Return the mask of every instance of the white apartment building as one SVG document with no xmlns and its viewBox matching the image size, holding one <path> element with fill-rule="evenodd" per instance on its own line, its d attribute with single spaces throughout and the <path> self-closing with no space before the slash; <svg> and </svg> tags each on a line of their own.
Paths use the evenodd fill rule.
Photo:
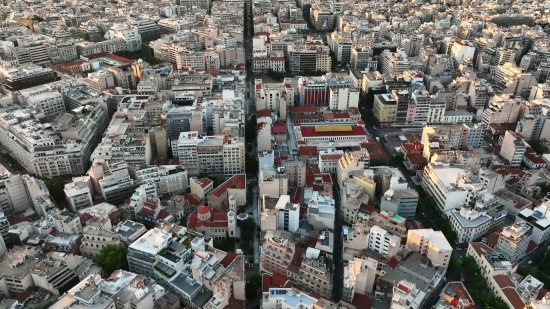
<svg viewBox="0 0 550 309">
<path fill-rule="evenodd" d="M 429 195 L 433 196 L 437 206 L 442 212 L 447 213 L 452 210 L 460 207 L 465 203 L 470 203 L 473 199 L 473 194 L 483 189 L 484 186 L 474 174 L 461 168 L 449 166 L 438 162 L 430 163 L 425 167 L 421 184 L 423 188 Z"/>
<path fill-rule="evenodd" d="M 65 107 L 63 98 L 62 94 L 56 91 L 46 92 L 40 93 L 30 96 L 26 98 L 27 105 L 41 110 L 44 112 L 45 116 L 51 119 L 56 116 L 61 114 L 65 112 Z"/>
<path fill-rule="evenodd" d="M 177 144 L 177 151 L 181 166 L 187 169 L 189 176 L 198 176 L 201 174 L 206 174 L 212 176 L 220 176 L 228 178 L 235 175 L 244 173 L 245 155 L 244 139 L 240 137 L 216 136 L 206 136 L 195 131 L 189 132 L 181 132 Z"/>
<path fill-rule="evenodd" d="M 323 195 L 322 192 L 311 190 L 313 189 L 307 189 L 303 190 L 304 194 L 304 202 L 307 206 L 307 211 L 306 215 L 308 223 L 312 225 L 315 230 L 329 229 L 333 229 L 334 227 L 335 214 L 336 210 L 335 205 L 335 201 L 332 196 Z"/>
<path fill-rule="evenodd" d="M 65 185 L 64 192 L 67 200 L 72 211 L 77 211 L 89 207 L 93 205 L 91 184 L 89 176 L 81 176 L 83 177 L 73 178 L 73 181 Z"/>
<path fill-rule="evenodd" d="M 526 208 L 519 212 L 516 217 L 516 222 L 524 222 L 531 226 L 532 229 L 531 238 L 536 244 L 540 244 L 546 241 L 550 238 L 550 202 L 545 202 L 532 209 Z"/>
<path fill-rule="evenodd" d="M 101 309 L 115 309 L 117 307 L 112 297 L 102 291 L 98 286 L 98 282 L 101 277 L 97 274 L 94 274 L 87 277 L 71 289 L 50 306 L 51 309 L 61 309 L 73 307 Z"/>
<path fill-rule="evenodd" d="M 6 215 L 10 216 L 16 211 L 24 211 L 32 206 L 27 191 L 27 187 L 23 177 L 26 176 L 14 175 L 9 172 L 2 166 L 0 166 L 1 175 L 0 178 L 0 210 Z"/>
<path fill-rule="evenodd" d="M 465 204 L 458 210 L 451 210 L 449 217 L 449 221 L 451 226 L 456 233 L 457 237 L 456 242 L 458 244 L 465 244 L 480 240 L 484 236 L 501 227 L 504 223 L 505 218 L 507 214 L 506 210 L 496 210 L 495 207 L 500 206 L 500 204 L 497 197 L 489 193 L 485 193 L 477 199 L 474 205 Z"/>
<path fill-rule="evenodd" d="M 359 96 L 360 92 L 359 88 L 331 88 L 330 90 L 329 103 L 329 107 L 333 110 L 338 110 L 342 111 L 347 109 L 349 107 L 358 107 L 359 101 Z"/>
<path fill-rule="evenodd" d="M 456 63 L 460 64 L 461 63 L 468 58 L 472 61 L 474 60 L 475 47 L 472 43 L 459 40 L 455 40 L 453 43 L 451 50 L 451 55 L 456 62 Z"/>
<path fill-rule="evenodd" d="M 141 50 L 142 38 L 137 27 L 134 27 L 127 24 L 122 24 L 118 23 L 113 25 L 105 34 L 105 38 L 109 40 L 117 38 L 122 38 L 126 45 L 126 51 L 133 52 Z"/>
<path fill-rule="evenodd" d="M 525 92 L 530 91 L 532 87 L 538 84 L 537 80 L 533 74 L 529 72 L 523 72 L 523 70 L 519 68 L 512 62 L 507 62 L 502 65 L 498 65 L 494 74 L 494 83 L 496 90 L 498 90 L 503 94 L 511 95 L 516 96 L 521 96 Z"/>
<path fill-rule="evenodd" d="M 497 124 L 508 124 L 517 122 L 518 115 L 521 109 L 521 103 L 513 99 L 510 99 L 510 95 L 502 94 L 500 95 L 496 95 L 492 97 L 486 109 L 484 109 L 483 114 L 482 122 L 484 126 L 488 126 L 492 123 Z"/>
<path fill-rule="evenodd" d="M 160 166 L 148 166 L 135 171 L 135 179 L 137 183 L 147 183 L 152 182 L 155 188 L 155 194 L 159 197 L 168 197 L 186 192 L 189 188 L 189 180 L 187 170 L 180 166 L 166 165 L 162 165 Z"/>
<path fill-rule="evenodd" d="M 447 268 L 450 260 L 453 249 L 441 231 L 435 231 L 432 229 L 416 229 L 408 231 L 406 247 L 413 251 L 425 255 L 434 264 L 442 267 Z"/>
<path fill-rule="evenodd" d="M 377 268 L 378 268 L 378 261 L 372 258 L 359 258 L 355 257 L 354 259 L 347 262 L 344 266 L 344 282 L 342 294 L 342 300 L 348 303 L 352 303 L 355 294 L 365 295 L 372 293 L 375 281 Z"/>
<path fill-rule="evenodd" d="M 401 238 L 397 236 L 391 234 L 385 230 L 376 225 L 372 226 L 368 235 L 367 244 L 366 248 L 376 252 L 382 255 L 388 260 L 397 254 L 401 249 Z"/>
<path fill-rule="evenodd" d="M 522 221 L 518 221 L 512 225 L 504 228 L 500 235 L 497 243 L 496 250 L 497 251 L 505 256 L 511 263 L 521 260 L 527 253 L 526 251 L 531 240 L 531 236 L 532 230 L 531 226 L 526 223 Z"/>
<path fill-rule="evenodd" d="M 205 53 L 201 51 L 184 50 L 180 52 L 176 55 L 176 64 L 178 69 L 183 69 L 185 68 L 199 71 L 203 71 L 206 69 L 205 62 Z"/>
<path fill-rule="evenodd" d="M 41 122 L 37 117 L 46 117 L 43 113 L 33 113 L 29 110 L 22 110 L 14 106 L 7 111 L 0 113 L 0 138 L 13 157 L 18 160 L 28 172 L 42 177 L 51 178 L 58 176 L 76 174 L 80 175 L 86 172 L 89 162 L 89 157 L 97 139 L 104 126 L 103 120 L 107 113 L 106 106 L 98 104 L 91 108 L 86 115 L 82 114 L 73 115 L 67 113 L 59 115 L 50 123 Z"/>
<path fill-rule="evenodd" d="M 97 42 L 90 42 L 86 41 L 75 44 L 79 56 L 85 56 L 99 53 L 104 52 L 108 52 L 113 53 L 118 52 L 125 51 L 127 47 L 126 42 L 123 38 L 114 38 L 109 40 Z"/>
<path fill-rule="evenodd" d="M 133 121 L 123 118 L 113 117 L 99 144 L 95 149 L 91 155 L 91 161 L 99 160 L 112 161 L 125 161 L 134 164 L 151 164 L 152 156 L 152 148 L 149 134 L 144 132 L 144 130 L 136 129 L 133 124 Z"/>
<path fill-rule="evenodd" d="M 38 256 L 40 252 L 35 247 L 17 246 L 9 251 L 0 262 L 0 267 L 3 271 L 3 275 L 0 279 L 0 289 L 4 296 L 11 298 L 34 286 L 35 285 L 31 274 L 31 271 L 38 262 Z"/>
<path fill-rule="evenodd" d="M 125 162 L 118 162 L 110 165 L 107 173 L 99 181 L 99 185 L 103 198 L 109 203 L 116 205 L 122 204 L 125 198 L 132 195 L 137 185 L 130 175 L 128 169 L 128 167 Z"/>
<path fill-rule="evenodd" d="M 405 51 L 400 49 L 396 52 L 392 52 L 388 50 L 384 50 L 380 56 L 379 71 L 383 74 L 397 75 L 401 74 L 406 71 L 410 70 L 410 62 L 407 55 Z"/>
<path fill-rule="evenodd" d="M 300 220 L 300 208 L 299 204 L 294 204 L 290 202 L 290 195 L 281 195 L 276 205 L 275 204 L 275 209 L 277 212 L 277 230 L 282 230 L 289 231 L 293 233 L 299 228 Z"/>
<path fill-rule="evenodd" d="M 128 248 L 128 256 L 127 254 L 129 270 L 134 273 L 143 274 L 153 278 L 154 272 L 153 266 L 156 262 L 155 256 L 164 249 L 167 249 L 170 244 L 173 240 L 171 233 L 157 228 L 155 228 L 150 230 L 133 243 Z"/>
<path fill-rule="evenodd" d="M 530 147 L 529 144 L 519 137 L 511 130 L 506 130 L 502 143 L 500 154 L 505 161 L 506 162 L 502 162 L 507 166 L 512 167 L 519 167 L 521 164 L 527 147 Z"/>
</svg>

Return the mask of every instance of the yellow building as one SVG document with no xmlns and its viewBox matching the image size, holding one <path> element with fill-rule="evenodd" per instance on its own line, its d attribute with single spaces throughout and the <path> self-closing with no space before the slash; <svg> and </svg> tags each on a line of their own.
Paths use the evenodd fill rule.
<svg viewBox="0 0 550 309">
<path fill-rule="evenodd" d="M 373 110 L 375 115 L 379 121 L 381 126 L 388 126 L 394 123 L 396 119 L 397 107 L 397 101 L 392 98 L 387 94 L 378 94 L 380 95 L 375 95 L 374 100 L 374 106 Z"/>
</svg>

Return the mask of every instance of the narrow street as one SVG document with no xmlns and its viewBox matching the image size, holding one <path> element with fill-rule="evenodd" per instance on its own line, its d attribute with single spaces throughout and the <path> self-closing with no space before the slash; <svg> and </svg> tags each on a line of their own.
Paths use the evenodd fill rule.
<svg viewBox="0 0 550 309">
<path fill-rule="evenodd" d="M 333 257 L 333 283 L 332 300 L 336 302 L 340 301 L 342 297 L 343 277 L 343 263 L 342 259 L 343 243 L 342 221 L 341 216 L 341 202 L 339 197 L 340 193 L 339 185 L 336 180 L 336 175 L 332 173 L 333 183 L 333 195 L 335 198 L 335 215 L 334 234 Z"/>
</svg>

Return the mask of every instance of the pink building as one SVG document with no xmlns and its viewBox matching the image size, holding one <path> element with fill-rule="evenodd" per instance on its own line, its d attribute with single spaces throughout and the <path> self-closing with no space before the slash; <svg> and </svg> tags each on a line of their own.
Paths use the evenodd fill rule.
<svg viewBox="0 0 550 309">
<path fill-rule="evenodd" d="M 416 104 L 413 102 L 411 102 L 408 106 L 407 114 L 406 118 L 406 122 L 409 123 L 413 123 L 415 120 L 416 108 Z"/>
<path fill-rule="evenodd" d="M 265 241 L 261 247 L 261 261 L 260 268 L 264 271 L 273 274 L 277 273 L 282 274 L 287 274 L 287 268 L 293 260 L 295 252 L 295 244 L 292 240 L 292 233 L 287 231 L 277 230 L 275 231 L 267 231 L 265 237 Z"/>
</svg>

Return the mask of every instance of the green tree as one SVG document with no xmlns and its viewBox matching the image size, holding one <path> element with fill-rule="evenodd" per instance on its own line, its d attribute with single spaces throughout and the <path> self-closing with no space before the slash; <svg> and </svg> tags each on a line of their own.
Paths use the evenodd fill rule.
<svg viewBox="0 0 550 309">
<path fill-rule="evenodd" d="M 58 206 L 60 206 L 64 204 L 65 198 L 64 188 L 65 184 L 64 180 L 60 177 L 55 178 L 43 180 L 48 189 L 51 197 L 55 202 Z"/>
<path fill-rule="evenodd" d="M 530 139 L 528 143 L 533 150 L 538 154 L 541 154 L 549 152 L 547 148 L 541 140 L 537 139 Z"/>
<path fill-rule="evenodd" d="M 120 269 L 124 270 L 128 270 L 127 257 L 128 250 L 126 246 L 122 245 L 116 245 L 113 244 L 104 246 L 101 250 L 100 253 L 95 262 L 98 265 L 108 274 L 110 274 L 116 270 Z"/>
<path fill-rule="evenodd" d="M 251 300 L 256 298 L 256 297 L 259 287 L 261 287 L 261 277 L 260 273 L 256 273 L 252 274 L 248 282 L 246 283 L 245 288 L 245 292 L 247 299 Z"/>
</svg>

